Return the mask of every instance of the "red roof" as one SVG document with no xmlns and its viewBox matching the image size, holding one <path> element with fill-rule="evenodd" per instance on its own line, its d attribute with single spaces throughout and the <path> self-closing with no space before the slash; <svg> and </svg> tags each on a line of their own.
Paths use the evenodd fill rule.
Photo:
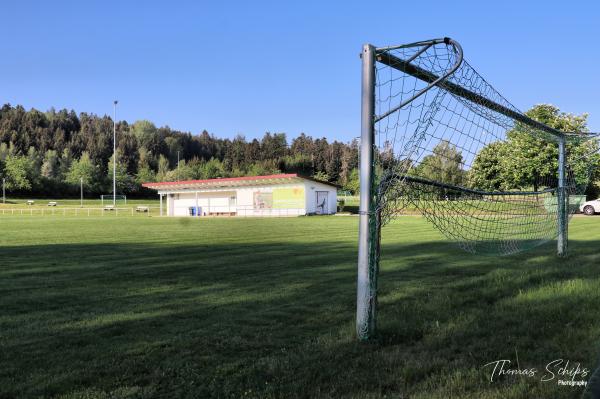
<svg viewBox="0 0 600 399">
<path fill-rule="evenodd" d="M 304 179 L 318 182 L 324 184 L 335 186 L 335 184 L 325 182 L 317 181 L 311 178 L 298 175 L 299 174 L 273 174 L 275 175 L 251 176 L 235 177 L 198 180 L 191 180 L 167 182 L 153 182 L 143 183 L 142 186 L 148 188 L 153 188 L 157 189 L 162 187 L 179 186 L 197 185 L 197 184 L 210 186 L 213 185 L 217 185 L 221 183 L 230 183 L 241 182 L 248 182 L 260 180 L 279 180 Z"/>
</svg>

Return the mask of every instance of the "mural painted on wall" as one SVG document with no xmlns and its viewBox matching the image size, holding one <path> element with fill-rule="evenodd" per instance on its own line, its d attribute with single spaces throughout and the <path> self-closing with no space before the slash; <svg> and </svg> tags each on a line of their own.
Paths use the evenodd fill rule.
<svg viewBox="0 0 600 399">
<path fill-rule="evenodd" d="M 273 193 L 269 192 L 254 192 L 254 209 L 272 209 L 273 207 Z"/>
<path fill-rule="evenodd" d="M 296 188 L 277 188 L 273 190 L 273 208 L 280 209 L 301 209 L 305 208 L 305 202 L 304 187 L 298 187 Z"/>
</svg>

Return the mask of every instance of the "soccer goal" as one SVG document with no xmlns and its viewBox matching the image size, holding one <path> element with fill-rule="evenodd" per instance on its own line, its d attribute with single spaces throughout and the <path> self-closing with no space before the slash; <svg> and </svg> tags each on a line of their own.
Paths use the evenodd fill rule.
<svg viewBox="0 0 600 399">
<path fill-rule="evenodd" d="M 118 195 L 114 196 L 113 194 L 107 194 L 105 195 L 101 195 L 101 203 L 104 208 L 105 205 L 112 205 L 114 200 L 115 204 L 115 205 L 119 203 L 120 202 L 126 205 L 127 203 L 127 199 L 126 195 Z"/>
<path fill-rule="evenodd" d="M 360 209 L 357 298 L 357 336 L 363 340 L 371 338 L 376 330 L 378 270 L 379 266 L 381 228 L 404 210 L 417 210 L 444 235 L 468 252 L 496 255 L 517 253 L 558 237 L 558 255 L 565 256 L 567 249 L 567 230 L 569 215 L 574 209 L 569 203 L 569 198 L 584 191 L 590 178 L 592 159 L 598 152 L 598 135 L 582 131 L 563 131 L 558 127 L 545 124 L 519 111 L 478 74 L 464 58 L 461 46 L 453 39 L 443 38 L 390 47 L 363 46 L 362 54 L 362 98 L 360 168 Z M 518 150 L 526 144 L 534 150 L 528 153 Z"/>
</svg>

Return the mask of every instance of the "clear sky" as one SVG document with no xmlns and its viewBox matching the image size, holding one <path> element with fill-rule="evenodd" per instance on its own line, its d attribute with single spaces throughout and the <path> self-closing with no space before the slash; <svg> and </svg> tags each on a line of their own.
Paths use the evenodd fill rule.
<svg viewBox="0 0 600 399">
<path fill-rule="evenodd" d="M 119 99 L 118 118 L 132 122 L 141 118 L 196 134 L 205 129 L 220 137 L 232 137 L 239 132 L 248 138 L 259 137 L 266 131 L 287 133 L 289 137 L 302 133 L 346 141 L 359 135 L 360 87 L 360 48 L 365 41 L 380 46 L 446 36 L 459 40 L 470 63 L 513 104 L 524 111 L 536 103 L 551 103 L 570 113 L 590 112 L 590 129 L 600 131 L 600 7 L 598 2 L 535 1 L 416 1 L 364 2 L 258 1 L 79 1 L 7 1 L 2 4 L 0 20 L 0 102 L 44 110 L 65 108 L 100 114 L 112 114 L 112 99 Z"/>
</svg>

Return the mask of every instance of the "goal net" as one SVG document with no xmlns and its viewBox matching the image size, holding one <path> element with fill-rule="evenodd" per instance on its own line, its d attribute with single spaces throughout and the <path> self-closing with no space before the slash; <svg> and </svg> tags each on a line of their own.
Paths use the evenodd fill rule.
<svg viewBox="0 0 600 399">
<path fill-rule="evenodd" d="M 121 204 L 127 205 L 127 199 L 126 195 L 118 195 L 114 196 L 113 194 L 107 194 L 105 195 L 101 195 L 101 202 L 102 206 L 108 205 L 112 205 L 114 200 L 116 205 Z"/>
<path fill-rule="evenodd" d="M 573 203 L 588 185 L 593 163 L 597 163 L 598 142 L 595 135 L 585 131 L 585 122 L 574 118 L 573 130 L 563 131 L 565 127 L 543 123 L 520 111 L 501 95 L 464 60 L 461 46 L 450 38 L 444 38 L 391 47 L 377 48 L 368 44 L 363 48 L 361 180 L 361 215 L 359 248 L 358 337 L 366 338 L 374 331 L 379 247 L 381 227 L 404 211 L 418 211 L 444 235 L 468 252 L 497 255 L 513 254 L 559 237 L 559 254 L 565 254 L 568 215 L 578 208 Z"/>
</svg>

